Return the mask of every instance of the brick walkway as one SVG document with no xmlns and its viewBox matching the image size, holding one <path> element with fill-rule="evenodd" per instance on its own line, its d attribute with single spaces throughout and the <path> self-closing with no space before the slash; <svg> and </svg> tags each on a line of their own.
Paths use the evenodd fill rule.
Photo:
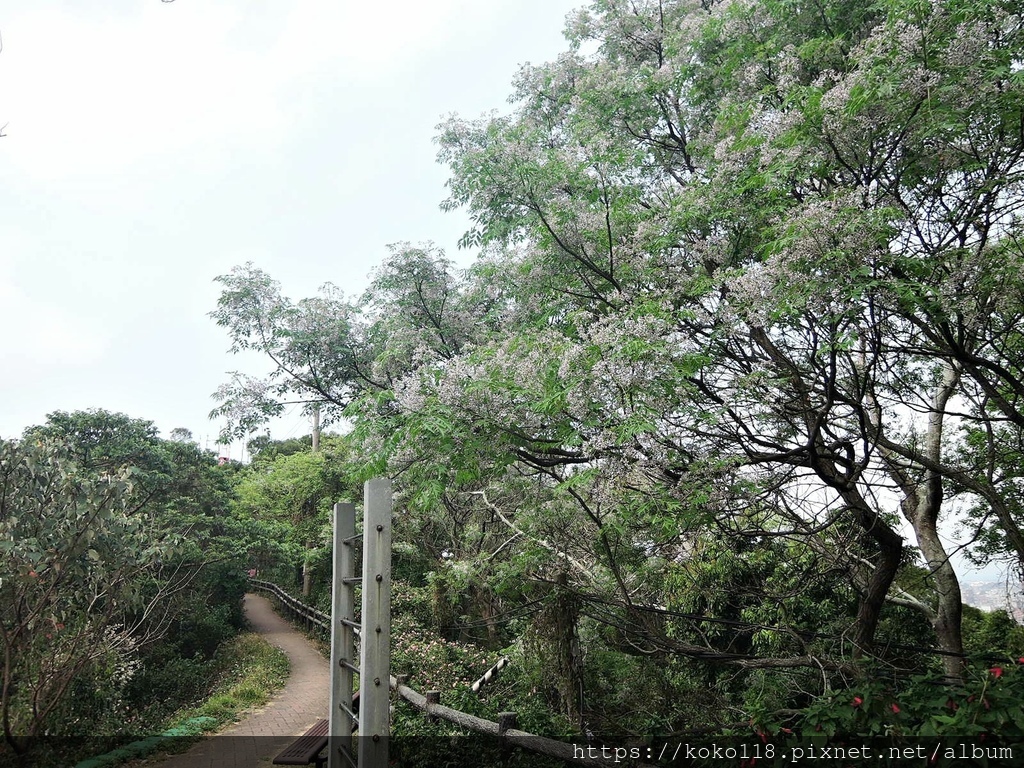
<svg viewBox="0 0 1024 768">
<path fill-rule="evenodd" d="M 186 752 L 166 759 L 146 763 L 154 768 L 269 768 L 273 757 L 297 736 L 302 734 L 317 720 L 327 716 L 329 704 L 329 664 L 304 637 L 274 612 L 269 601 L 261 596 L 246 594 L 245 610 L 253 629 L 261 633 L 269 642 L 285 651 L 290 659 L 290 674 L 285 688 L 276 695 L 272 702 L 216 736 L 205 739 Z"/>
</svg>

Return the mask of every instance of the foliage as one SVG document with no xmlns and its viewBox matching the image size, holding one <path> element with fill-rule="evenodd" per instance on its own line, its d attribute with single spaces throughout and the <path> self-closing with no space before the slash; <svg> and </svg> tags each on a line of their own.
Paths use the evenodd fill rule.
<svg viewBox="0 0 1024 768">
<path fill-rule="evenodd" d="M 991 661 L 999 657 L 1018 658 L 1024 655 L 1024 628 L 1004 610 L 983 611 L 965 605 L 963 626 L 966 650 L 973 656 L 988 656 Z"/>
<path fill-rule="evenodd" d="M 52 716 L 91 679 L 116 684 L 131 675 L 133 651 L 150 627 L 149 616 L 173 585 L 173 579 L 151 591 L 141 588 L 142 579 L 159 579 L 163 572 L 162 557 L 171 551 L 172 539 L 153 538 L 133 506 L 132 488 L 127 471 L 95 477 L 77 466 L 64 448 L 29 439 L 22 442 L 6 441 L 0 444 L 0 584 L 0 638 L 4 656 L 0 704 L 5 740 L 16 751 L 22 751 L 43 732 Z"/>
<path fill-rule="evenodd" d="M 289 667 L 287 655 L 255 633 L 241 633 L 224 643 L 212 659 L 199 663 L 178 658 L 176 667 L 201 676 L 202 682 L 187 706 L 152 720 L 144 732 L 163 731 L 159 736 L 145 736 L 102 755 L 79 763 L 77 768 L 100 768 L 118 765 L 124 761 L 166 752 L 179 752 L 187 748 L 203 733 L 217 731 L 235 720 L 242 712 L 265 704 L 286 681 Z"/>
<path fill-rule="evenodd" d="M 7 741 L 18 750 L 28 749 L 45 734 L 48 744 L 85 748 L 123 737 L 187 702 L 205 688 L 208 662 L 221 642 L 234 635 L 242 624 L 241 597 L 245 588 L 241 558 L 248 532 L 229 512 L 234 471 L 186 440 L 160 440 L 151 422 L 98 410 L 72 413 L 54 412 L 44 425 L 28 429 L 21 442 L 4 442 L 0 589 L 4 591 L 2 618 L 6 669 L 3 703 Z"/>
<path fill-rule="evenodd" d="M 318 531 L 325 523 L 340 481 L 324 453 L 297 453 L 279 457 L 243 477 L 238 487 L 238 507 L 255 518 L 288 521 L 296 529 L 309 528 Z"/>
<path fill-rule="evenodd" d="M 312 435 L 282 440 L 272 440 L 268 434 L 256 436 L 247 442 L 246 447 L 252 458 L 250 466 L 257 467 L 271 462 L 279 457 L 299 453 L 310 452 L 312 448 Z"/>
<path fill-rule="evenodd" d="M 500 712 L 517 711 L 520 730 L 557 737 L 568 733 L 567 724 L 551 714 L 525 671 L 521 654 L 514 647 L 503 650 L 514 658 L 497 679 L 477 694 L 470 687 L 501 656 L 472 644 L 439 638 L 434 627 L 431 592 L 428 587 L 412 587 L 400 581 L 393 581 L 392 673 L 409 675 L 408 685 L 421 692 L 438 690 L 444 705 L 485 719 L 496 720 Z M 395 708 L 392 732 L 398 737 L 393 740 L 392 754 L 401 759 L 403 765 L 418 766 L 453 765 L 543 765 L 535 754 L 503 751 L 497 741 L 487 736 L 468 733 L 446 721 L 430 722 L 422 713 L 401 701 Z M 460 740 L 473 739 L 475 758 L 462 752 L 454 757 L 449 746 L 453 737 Z"/>
<path fill-rule="evenodd" d="M 949 736 L 979 740 L 993 744 L 1019 744 L 1024 736 L 1024 713 L 1020 706 L 1024 683 L 1020 660 L 1008 659 L 1002 663 L 983 663 L 972 666 L 962 684 L 950 689 L 940 675 L 917 675 L 902 681 L 886 682 L 883 676 L 821 698 L 804 712 L 792 728 L 797 733 L 819 732 L 834 743 L 853 737 L 922 737 Z"/>
<path fill-rule="evenodd" d="M 714 689 L 717 713 L 797 710 L 862 681 L 876 662 L 922 674 L 934 664 L 920 648 L 935 644 L 949 685 L 969 685 L 960 588 L 940 528 L 953 523 L 978 543 L 973 556 L 1024 562 L 1020 484 L 1024 383 L 1021 218 L 1024 146 L 1024 28 L 1018 7 L 1000 0 L 932 4 L 890 0 L 807 5 L 790 0 L 691 2 L 596 0 L 567 23 L 568 51 L 552 63 L 521 69 L 508 113 L 469 121 L 453 116 L 439 127 L 439 158 L 452 171 L 445 208 L 465 208 L 473 222 L 462 243 L 481 252 L 473 266 L 461 272 L 433 245 L 397 244 L 362 297 L 346 298 L 330 287 L 320 297 L 294 303 L 251 264 L 219 279 L 224 288 L 215 316 L 239 350 L 263 350 L 274 364 L 265 380 L 237 378 L 219 392 L 222 414 L 243 434 L 277 412 L 285 397 L 327 403 L 331 416 L 352 422 L 347 449 L 361 460 L 351 477 L 389 474 L 399 490 L 404 543 L 419 550 L 420 576 L 434 588 L 433 614 L 448 635 L 516 613 L 537 640 L 526 652 L 555 678 L 550 703 L 581 727 L 588 713 L 614 711 L 602 669 L 649 673 L 626 657 L 668 658 L 663 683 Z M 695 715 L 664 697 L 650 717 L 659 729 L 683 729 Z M 535 604 L 551 600 L 570 608 L 561 623 Z"/>
<path fill-rule="evenodd" d="M 316 591 L 312 583 L 313 571 L 320 570 L 320 585 L 329 580 L 330 559 L 331 511 L 335 503 L 351 496 L 346 449 L 337 438 L 326 437 L 319 452 L 299 451 L 294 443 L 268 443 L 262 447 L 251 467 L 239 477 L 236 487 L 235 513 L 252 526 L 272 534 L 253 539 L 249 555 L 251 563 L 266 575 L 281 564 L 301 562 L 304 575 L 303 594 L 308 597 Z"/>
</svg>

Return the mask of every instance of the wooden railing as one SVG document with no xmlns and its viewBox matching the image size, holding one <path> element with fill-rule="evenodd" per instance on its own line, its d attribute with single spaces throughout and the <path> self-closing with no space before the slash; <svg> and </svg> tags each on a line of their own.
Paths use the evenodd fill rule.
<svg viewBox="0 0 1024 768">
<path fill-rule="evenodd" d="M 498 721 L 492 721 L 441 705 L 439 691 L 429 691 L 423 694 L 407 685 L 407 675 L 389 676 L 390 687 L 403 699 L 429 717 L 444 719 L 466 729 L 495 737 L 505 743 L 564 761 L 584 764 L 596 768 L 622 768 L 627 765 L 636 768 L 653 768 L 648 764 L 616 758 L 608 758 L 592 754 L 586 747 L 541 736 L 517 729 L 518 719 L 516 712 L 500 712 Z M 255 587 L 273 594 L 291 614 L 308 625 L 330 632 L 330 617 L 318 610 L 301 602 L 274 583 L 250 577 L 249 581 Z M 475 693 L 510 662 L 504 656 L 471 686 Z"/>
<path fill-rule="evenodd" d="M 654 768 L 648 764 L 615 756 L 615 751 L 610 751 L 611 757 L 602 757 L 599 751 L 596 756 L 587 747 L 544 737 L 517 729 L 518 719 L 516 712 L 501 712 L 497 722 L 481 718 L 440 704 L 440 692 L 430 690 L 425 695 L 406 685 L 407 676 L 390 677 L 391 688 L 403 699 L 424 713 L 427 717 L 444 719 L 466 729 L 496 737 L 504 743 L 568 762 L 572 762 L 605 768 Z"/>
<path fill-rule="evenodd" d="M 250 577 L 249 583 L 258 588 L 273 594 L 291 614 L 306 623 L 309 628 L 315 626 L 329 634 L 330 630 L 330 616 L 302 602 L 291 595 L 274 583 Z"/>
</svg>

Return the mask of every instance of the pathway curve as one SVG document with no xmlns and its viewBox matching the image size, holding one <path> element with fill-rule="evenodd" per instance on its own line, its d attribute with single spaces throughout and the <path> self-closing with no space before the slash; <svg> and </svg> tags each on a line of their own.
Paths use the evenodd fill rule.
<svg viewBox="0 0 1024 768">
<path fill-rule="evenodd" d="M 157 768 L 269 768 L 273 757 L 297 736 L 301 735 L 316 721 L 326 716 L 329 705 L 329 663 L 304 637 L 275 612 L 269 601 L 260 595 L 245 594 L 244 608 L 252 628 L 288 655 L 290 662 L 290 674 L 285 687 L 264 707 L 218 735 L 206 738 L 184 753 L 149 764 Z"/>
</svg>

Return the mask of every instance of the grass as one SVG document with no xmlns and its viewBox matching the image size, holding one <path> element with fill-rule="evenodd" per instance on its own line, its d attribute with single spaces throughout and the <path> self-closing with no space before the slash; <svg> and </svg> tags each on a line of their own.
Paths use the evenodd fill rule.
<svg viewBox="0 0 1024 768">
<path fill-rule="evenodd" d="M 212 717 L 216 724 L 206 730 L 217 730 L 237 720 L 239 715 L 249 709 L 263 705 L 285 684 L 289 671 L 289 662 L 284 652 L 270 644 L 256 633 L 247 632 L 240 635 L 228 642 L 218 653 L 219 680 L 208 699 L 198 707 L 180 714 L 172 726 L 196 717 Z"/>
<path fill-rule="evenodd" d="M 196 706 L 181 711 L 153 729 L 163 735 L 136 742 L 98 757 L 81 762 L 74 768 L 106 768 L 131 760 L 137 761 L 130 765 L 142 765 L 137 759 L 157 754 L 182 751 L 207 733 L 216 732 L 235 722 L 249 710 L 267 703 L 276 691 L 283 687 L 289 674 L 289 662 L 285 653 L 269 643 L 256 633 L 245 632 L 224 643 L 216 654 L 213 676 L 216 681 L 205 701 Z"/>
</svg>

